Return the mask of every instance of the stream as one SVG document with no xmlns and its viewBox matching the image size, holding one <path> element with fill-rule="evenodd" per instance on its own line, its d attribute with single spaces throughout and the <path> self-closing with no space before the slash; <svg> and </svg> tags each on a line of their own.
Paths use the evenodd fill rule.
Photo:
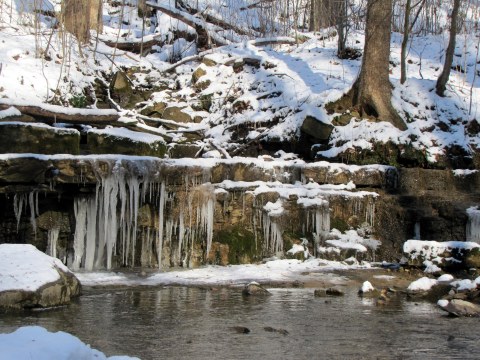
<svg viewBox="0 0 480 360">
<path fill-rule="evenodd" d="M 49 310 L 0 314 L 0 333 L 6 333 L 26 325 L 40 325 L 51 331 L 66 331 L 78 337 L 84 342 L 108 355 L 128 355 L 148 359 L 338 359 L 443 359 L 478 359 L 478 318 L 449 318 L 431 303 L 407 301 L 403 297 L 384 306 L 376 306 L 372 300 L 359 298 L 355 287 L 346 287 L 344 297 L 314 297 L 312 288 L 270 288 L 272 296 L 264 298 L 243 297 L 240 288 L 219 288 L 163 287 L 159 288 L 131 288 L 119 290 L 88 290 L 70 306 Z M 239 327 L 246 327 L 250 332 L 245 334 Z"/>
</svg>

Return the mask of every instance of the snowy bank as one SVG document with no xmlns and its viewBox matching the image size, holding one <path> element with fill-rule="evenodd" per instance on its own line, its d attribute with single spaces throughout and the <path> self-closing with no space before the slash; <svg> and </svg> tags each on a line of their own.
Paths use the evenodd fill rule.
<svg viewBox="0 0 480 360">
<path fill-rule="evenodd" d="M 52 333 L 41 327 L 37 326 L 28 326 L 17 329 L 15 332 L 7 334 L 0 334 L 0 347 L 2 351 L 1 359 L 14 359 L 21 360 L 25 359 L 48 360 L 81 359 L 107 359 L 114 360 L 139 359 L 126 356 L 116 356 L 108 357 L 100 351 L 91 348 L 74 336 L 64 332 L 60 332 Z"/>
<path fill-rule="evenodd" d="M 347 281 L 344 277 L 330 273 L 336 270 L 346 270 L 371 269 L 371 265 L 367 263 L 360 265 L 348 265 L 344 263 L 311 258 L 305 261 L 295 260 L 272 260 L 263 264 L 253 265 L 209 266 L 197 269 L 162 272 L 156 272 L 146 277 L 129 273 L 97 272 L 77 272 L 76 274 L 83 286 L 101 287 L 110 286 L 147 286 L 170 285 L 197 286 L 242 286 L 254 281 L 260 284 L 268 284 L 294 282 L 299 280 L 306 281 L 319 280 L 328 281 L 334 284 L 341 284 Z"/>
</svg>

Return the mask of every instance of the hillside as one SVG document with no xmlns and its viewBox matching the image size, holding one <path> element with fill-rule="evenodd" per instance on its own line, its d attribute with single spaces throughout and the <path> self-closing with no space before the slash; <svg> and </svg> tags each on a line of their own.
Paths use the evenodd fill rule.
<svg viewBox="0 0 480 360">
<path fill-rule="evenodd" d="M 120 2 L 106 2 L 103 9 L 103 30 L 98 36 L 92 29 L 89 42 L 81 44 L 70 34 L 62 32 L 53 13 L 59 9 L 58 3 L 43 1 L 42 16 L 33 10 L 34 1 L 1 2 L 0 63 L 0 103 L 4 109 L 14 105 L 42 107 L 46 104 L 94 109 L 89 114 L 101 114 L 104 108 L 114 108 L 120 120 L 109 122 L 105 133 L 119 134 L 108 127 L 128 127 L 131 131 L 161 136 L 172 150 L 178 143 L 189 149 L 170 156 L 220 157 L 272 155 L 280 150 L 309 159 L 323 159 L 354 163 L 381 163 L 393 165 L 450 168 L 475 168 L 479 140 L 478 107 L 480 103 L 478 72 L 478 37 L 473 31 L 458 36 L 452 73 L 445 98 L 437 96 L 434 90 L 436 80 L 442 68 L 445 47 L 448 41 L 448 32 L 414 36 L 409 44 L 407 82 L 403 85 L 399 83 L 401 34 L 392 33 L 390 64 L 394 106 L 409 127 L 401 132 L 388 123 L 359 118 L 359 113 L 335 113 L 327 106 L 349 90 L 358 74 L 362 58 L 340 60 L 336 54 L 337 33 L 331 28 L 318 33 L 287 30 L 289 37 L 279 33 L 261 39 L 259 14 L 249 1 L 229 2 L 225 7 L 216 1 L 185 2 L 199 5 L 190 12 L 202 11 L 204 21 L 209 19 L 205 14 L 233 25 L 226 29 L 207 21 L 205 27 L 199 23 L 200 17 L 174 8 L 172 1 L 161 1 L 151 5 L 164 7 L 169 13 L 149 9 L 143 33 L 136 2 L 131 1 L 122 9 Z M 364 44 L 364 31 L 351 29 L 346 45 L 361 54 Z M 203 26 L 218 45 L 206 50 L 197 48 L 198 29 Z M 143 57 L 134 44 L 145 43 Z M 178 15 L 186 18 L 196 29 L 177 19 Z M 8 113 L 0 113 L 0 117 L 12 120 Z M 117 25 L 123 14 L 122 29 Z M 89 124 L 102 129 L 106 125 Z"/>
</svg>

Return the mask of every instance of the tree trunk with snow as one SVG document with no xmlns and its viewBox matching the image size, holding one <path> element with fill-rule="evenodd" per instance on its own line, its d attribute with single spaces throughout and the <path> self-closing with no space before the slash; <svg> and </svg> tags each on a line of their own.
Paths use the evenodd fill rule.
<svg viewBox="0 0 480 360">
<path fill-rule="evenodd" d="M 456 36 L 458 29 L 458 19 L 459 11 L 461 0 L 454 0 L 454 2 L 451 17 L 450 37 L 448 45 L 445 56 L 445 61 L 443 69 L 437 81 L 436 88 L 436 93 L 441 97 L 445 96 L 446 85 L 449 78 L 454 55 L 456 40 Z"/>
<path fill-rule="evenodd" d="M 352 100 L 352 105 L 358 109 L 362 115 L 373 116 L 382 121 L 387 121 L 391 123 L 396 127 L 404 131 L 407 127 L 391 104 L 391 100 L 392 88 L 389 79 L 389 62 L 392 12 L 392 0 L 369 0 L 367 6 L 366 28 L 363 60 L 360 73 L 349 94 Z"/>
<path fill-rule="evenodd" d="M 100 33 L 103 29 L 102 14 L 102 0 L 87 0 L 83 1 L 73 0 L 64 0 L 62 10 L 62 19 L 66 30 L 76 36 L 80 43 L 86 43 L 90 38 L 90 30 L 93 29 Z"/>
</svg>

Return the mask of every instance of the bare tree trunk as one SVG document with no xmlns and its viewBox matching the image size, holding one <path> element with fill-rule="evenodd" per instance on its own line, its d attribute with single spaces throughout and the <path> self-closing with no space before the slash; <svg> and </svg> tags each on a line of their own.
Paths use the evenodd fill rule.
<svg viewBox="0 0 480 360">
<path fill-rule="evenodd" d="M 436 88 L 436 93 L 441 97 L 445 96 L 446 85 L 449 78 L 454 55 L 456 40 L 456 36 L 458 28 L 458 23 L 457 25 L 459 11 L 461 0 L 454 0 L 454 3 L 451 16 L 450 39 L 446 50 L 444 67 L 437 81 Z"/>
<path fill-rule="evenodd" d="M 348 22 L 347 15 L 347 5 L 346 0 L 337 0 L 337 4 L 336 9 L 337 12 L 336 17 L 336 26 L 338 35 L 337 50 L 337 55 L 339 58 L 343 58 L 345 53 L 347 36 L 347 20 Z"/>
<path fill-rule="evenodd" d="M 406 63 L 407 49 L 409 37 L 412 30 L 416 22 L 425 3 L 425 0 L 420 0 L 412 6 L 411 0 L 407 0 L 405 7 L 405 13 L 403 29 L 403 36 L 401 48 L 401 75 L 400 80 L 401 84 L 405 83 L 407 78 L 406 71 Z M 415 15 L 412 21 L 410 19 L 411 11 L 418 6 L 419 6 Z"/>
<path fill-rule="evenodd" d="M 404 131 L 407 127 L 391 104 L 391 96 L 392 90 L 389 78 L 389 63 L 392 9 L 392 0 L 368 0 L 367 9 L 365 42 L 363 59 L 360 73 L 349 94 L 352 98 L 352 102 L 353 106 L 357 107 L 362 115 L 374 116 L 382 121 L 388 121 L 398 128 Z"/>
</svg>

